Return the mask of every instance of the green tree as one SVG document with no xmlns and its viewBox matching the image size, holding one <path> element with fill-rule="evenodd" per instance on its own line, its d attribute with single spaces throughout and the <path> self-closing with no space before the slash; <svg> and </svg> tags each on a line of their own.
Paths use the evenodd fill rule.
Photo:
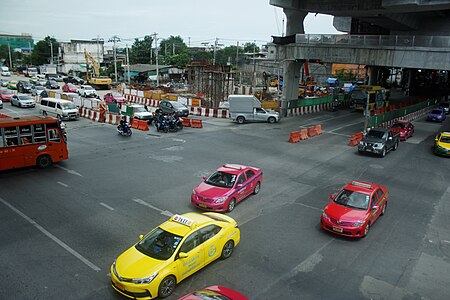
<svg viewBox="0 0 450 300">
<path fill-rule="evenodd" d="M 227 64 L 229 61 L 232 65 L 236 65 L 236 55 L 238 50 L 239 54 L 239 55 L 243 53 L 244 53 L 244 51 L 241 47 L 237 48 L 237 46 L 232 45 L 234 46 L 228 46 L 222 49 L 216 51 L 216 63 L 219 64 Z"/>
<path fill-rule="evenodd" d="M 189 51 L 187 46 L 183 40 L 180 36 L 170 36 L 169 38 L 161 40 L 159 47 L 160 54 L 165 57 L 165 63 L 173 65 L 175 64 L 172 62 L 178 62 L 183 64 L 177 66 L 181 67 L 186 66 L 189 62 Z M 172 58 L 175 56 L 181 56 L 182 57 L 176 58 Z M 186 62 L 186 56 L 188 59 Z"/>
<path fill-rule="evenodd" d="M 143 40 L 140 40 L 136 38 L 131 48 L 129 56 L 130 62 L 130 64 L 139 64 L 137 63 L 146 64 L 151 64 L 150 59 L 152 55 L 151 53 L 153 40 L 151 36 L 146 35 Z"/>
<path fill-rule="evenodd" d="M 193 60 L 208 60 L 212 61 L 213 57 L 213 53 L 210 51 L 209 51 L 197 49 L 195 50 L 190 50 L 190 58 Z"/>
<path fill-rule="evenodd" d="M 244 53 L 258 53 L 260 50 L 260 48 L 254 43 L 248 42 L 244 44 Z"/>
<path fill-rule="evenodd" d="M 42 40 L 38 42 L 37 42 L 32 51 L 31 56 L 31 61 L 32 61 L 34 65 L 41 65 L 45 64 L 50 63 L 51 59 L 50 60 L 51 54 L 51 44 L 53 48 L 53 56 L 56 56 L 58 52 L 59 43 L 55 40 L 57 39 L 47 36 Z"/>
</svg>

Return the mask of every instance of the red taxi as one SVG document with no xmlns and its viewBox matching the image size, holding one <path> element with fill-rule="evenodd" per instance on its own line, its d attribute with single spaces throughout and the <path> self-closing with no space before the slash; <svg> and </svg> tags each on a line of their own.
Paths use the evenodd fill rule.
<svg viewBox="0 0 450 300">
<path fill-rule="evenodd" d="M 386 187 L 376 184 L 358 181 L 353 181 L 344 187 L 338 194 L 330 195 L 331 201 L 324 209 L 321 218 L 320 224 L 323 229 L 340 235 L 359 238 L 364 237 L 368 234 L 370 228 L 379 217 L 384 214 L 386 209 L 389 195 L 389 191 Z"/>
<path fill-rule="evenodd" d="M 263 172 L 258 168 L 235 164 L 225 164 L 209 177 L 203 177 L 204 181 L 194 188 L 191 197 L 191 204 L 201 209 L 219 212 L 230 212 L 234 209 L 236 204 L 243 200 L 251 194 L 257 194 L 260 190 L 261 185 L 263 178 Z"/>
<path fill-rule="evenodd" d="M 11 98 L 14 94 L 15 93 L 9 90 L 0 90 L 0 100 L 2 100 L 4 102 L 9 102 Z"/>
<path fill-rule="evenodd" d="M 75 92 L 77 92 L 77 86 L 73 85 L 75 84 L 70 83 L 66 83 L 62 88 L 63 92 L 77 93 Z"/>
<path fill-rule="evenodd" d="M 395 133 L 399 134 L 401 142 L 402 141 L 406 141 L 406 139 L 413 136 L 414 132 L 414 126 L 411 122 L 405 121 L 397 121 L 388 129 L 394 133 Z"/>
</svg>

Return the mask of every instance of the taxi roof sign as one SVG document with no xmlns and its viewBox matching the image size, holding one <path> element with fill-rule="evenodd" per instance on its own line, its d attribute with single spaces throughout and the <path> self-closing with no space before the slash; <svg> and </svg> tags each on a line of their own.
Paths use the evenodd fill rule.
<svg viewBox="0 0 450 300">
<path fill-rule="evenodd" d="M 188 218 L 181 215 L 175 214 L 172 218 L 171 220 L 178 223 L 185 225 L 190 227 L 191 226 L 195 223 L 194 222 L 193 220 Z"/>
<path fill-rule="evenodd" d="M 351 182 L 352 184 L 353 185 L 362 187 L 370 189 L 372 188 L 372 185 L 370 184 L 358 181 L 355 181 L 355 180 Z"/>
<path fill-rule="evenodd" d="M 232 164 L 226 164 L 224 165 L 223 166 L 223 167 L 228 168 L 239 170 L 243 169 L 242 168 L 241 166 Z"/>
</svg>

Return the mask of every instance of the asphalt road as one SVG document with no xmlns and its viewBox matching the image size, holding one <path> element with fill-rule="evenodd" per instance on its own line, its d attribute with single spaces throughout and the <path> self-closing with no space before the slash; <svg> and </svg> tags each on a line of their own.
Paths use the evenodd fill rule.
<svg viewBox="0 0 450 300">
<path fill-rule="evenodd" d="M 253 299 L 446 299 L 450 293 L 450 233 L 448 222 L 450 215 L 450 159 L 434 156 L 431 151 L 434 135 L 440 128 L 449 128 L 450 120 L 443 125 L 416 120 L 416 135 L 384 158 L 357 154 L 356 148 L 347 146 L 349 137 L 362 127 L 363 120 L 360 114 L 346 110 L 326 112 L 285 119 L 279 124 L 250 124 L 238 125 L 223 119 L 203 118 L 204 129 L 185 128 L 179 133 L 134 132 L 131 138 L 116 135 L 114 126 L 84 119 L 67 123 L 70 159 L 45 170 L 30 168 L 0 172 L 0 258 L 2 269 L 0 276 L 0 299 L 122 299 L 110 286 L 109 267 L 115 258 L 139 239 L 138 235 L 146 233 L 166 220 L 170 214 L 198 211 L 190 205 L 190 193 L 203 177 L 225 163 L 241 163 L 259 167 L 265 172 L 261 193 L 244 200 L 230 215 L 238 221 L 241 231 L 241 241 L 230 259 L 213 263 L 178 285 L 171 299 L 175 299 L 193 290 L 212 285 L 223 285 L 237 290 Z M 329 201 L 329 196 L 354 178 L 388 186 L 391 195 L 387 212 L 372 228 L 367 238 L 356 240 L 340 237 L 324 232 L 319 225 L 321 210 Z M 289 131 L 321 123 L 325 134 L 294 144 L 288 143 Z M 33 114 L 37 109 L 11 108 L 7 102 L 2 113 Z"/>
</svg>

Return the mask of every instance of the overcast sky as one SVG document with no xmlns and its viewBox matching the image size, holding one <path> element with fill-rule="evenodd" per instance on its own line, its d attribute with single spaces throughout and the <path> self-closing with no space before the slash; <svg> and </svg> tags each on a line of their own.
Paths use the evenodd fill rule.
<svg viewBox="0 0 450 300">
<path fill-rule="evenodd" d="M 269 0 L 230 0 L 226 1 L 206 0 L 181 0 L 163 1 L 129 0 L 57 0 L 22 0 L 18 1 L 6 0 L 0 0 L 0 34 L 16 34 L 27 33 L 31 34 L 36 42 L 49 35 L 60 41 L 68 41 L 72 39 L 90 40 L 98 36 L 106 41 L 115 35 L 119 36 L 122 45 L 131 45 L 135 38 L 140 38 L 158 32 L 158 38 L 166 38 L 172 35 L 182 37 L 186 44 L 190 42 L 190 46 L 200 46 L 201 42 L 212 42 L 219 37 L 219 43 L 226 45 L 256 41 L 258 45 L 264 44 L 271 41 L 271 35 L 281 36 L 284 31 L 283 26 L 284 12 L 279 8 L 269 5 Z M 305 33 L 338 33 L 332 25 L 332 16 L 309 14 L 305 20 Z"/>
</svg>

